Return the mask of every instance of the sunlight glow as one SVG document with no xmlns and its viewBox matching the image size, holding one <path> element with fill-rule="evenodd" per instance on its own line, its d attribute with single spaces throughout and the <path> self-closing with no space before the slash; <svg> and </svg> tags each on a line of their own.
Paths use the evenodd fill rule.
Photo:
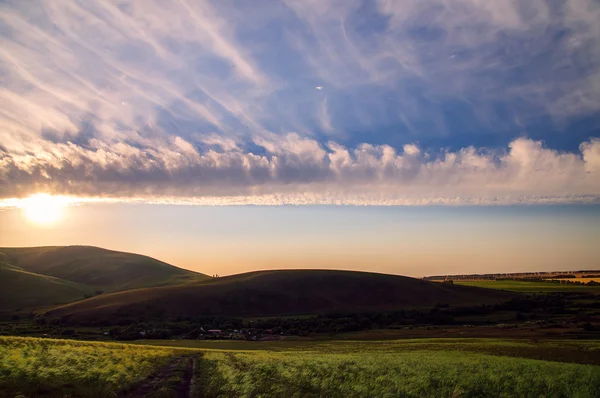
<svg viewBox="0 0 600 398">
<path fill-rule="evenodd" d="M 37 194 L 25 199 L 22 199 L 19 207 L 21 208 L 28 220 L 36 224 L 45 225 L 49 225 L 53 224 L 62 218 L 65 208 L 69 204 L 69 200 L 67 197 L 59 196 L 54 196 L 46 194 Z"/>
</svg>

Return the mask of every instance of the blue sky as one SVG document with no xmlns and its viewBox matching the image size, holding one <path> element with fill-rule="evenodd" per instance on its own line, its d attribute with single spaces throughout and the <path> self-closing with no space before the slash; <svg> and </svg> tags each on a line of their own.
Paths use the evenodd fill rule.
<svg viewBox="0 0 600 398">
<path fill-rule="evenodd" d="M 0 112 L 0 198 L 23 197 L 37 192 L 160 203 L 235 204 L 501 204 L 599 202 L 600 190 L 600 5 L 594 0 L 547 1 L 541 0 L 484 2 L 475 0 L 321 1 L 64 1 L 56 2 L 5 1 L 0 4 Z"/>
</svg>

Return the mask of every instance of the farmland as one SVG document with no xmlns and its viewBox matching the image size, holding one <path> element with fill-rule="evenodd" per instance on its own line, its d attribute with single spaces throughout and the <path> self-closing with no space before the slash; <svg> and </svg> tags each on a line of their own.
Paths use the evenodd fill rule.
<svg viewBox="0 0 600 398">
<path fill-rule="evenodd" d="M 600 277 L 578 277 L 574 278 L 553 278 L 549 280 L 556 280 L 568 282 L 579 282 L 583 283 L 594 282 L 600 283 Z"/>
<path fill-rule="evenodd" d="M 594 361 L 600 357 L 600 341 L 551 341 L 542 343 L 528 340 L 511 341 L 476 339 L 424 339 L 397 341 L 328 341 L 314 342 L 288 341 L 259 343 L 233 342 L 163 341 L 162 344 L 176 344 L 180 347 L 83 342 L 61 340 L 2 337 L 0 341 L 0 389 L 10 395 L 101 396 L 136 394 L 160 396 L 175 396 L 183 390 L 189 396 L 220 397 L 236 396 L 290 397 L 433 396 L 440 397 L 463 396 L 557 396 L 595 397 L 600 394 L 600 364 Z"/>
<path fill-rule="evenodd" d="M 456 280 L 454 284 L 466 286 L 478 287 L 492 289 L 523 293 L 540 293 L 563 292 L 581 292 L 600 293 L 600 286 L 589 286 L 568 284 L 564 284 L 553 282 L 518 280 Z"/>
</svg>

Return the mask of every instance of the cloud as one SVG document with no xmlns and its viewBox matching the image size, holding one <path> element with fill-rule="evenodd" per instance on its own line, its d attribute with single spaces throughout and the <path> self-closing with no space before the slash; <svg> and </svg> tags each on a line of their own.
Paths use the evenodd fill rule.
<svg viewBox="0 0 600 398">
<path fill-rule="evenodd" d="M 595 21 L 600 17 L 600 6 L 593 0 L 572 1 L 561 4 L 539 0 L 490 2 L 474 0 L 415 0 L 364 2 L 356 1 L 334 2 L 312 2 L 289 0 L 285 1 L 310 31 L 312 40 L 301 40 L 295 37 L 289 42 L 305 54 L 321 80 L 339 88 L 360 90 L 367 86 L 380 86 L 390 90 L 399 108 L 412 108 L 415 98 L 420 99 L 422 111 L 427 103 L 454 100 L 466 103 L 484 126 L 506 123 L 494 107 L 500 102 L 505 109 L 517 117 L 531 121 L 546 115 L 558 120 L 597 113 L 600 108 L 599 72 L 600 68 L 600 29 Z M 426 110 L 428 118 L 440 118 L 440 123 L 447 124 L 443 110 L 436 107 Z M 411 123 L 418 123 L 424 114 L 404 111 L 404 117 Z M 387 99 L 380 96 L 369 99 L 378 107 L 384 106 Z"/>
<path fill-rule="evenodd" d="M 328 99 L 324 98 L 321 103 L 321 105 L 319 115 L 319 120 L 322 130 L 326 132 L 330 132 L 334 130 L 332 123 L 331 118 L 329 114 L 327 100 Z"/>
<path fill-rule="evenodd" d="M 581 153 L 566 153 L 544 148 L 541 142 L 521 138 L 513 141 L 505 151 L 490 151 L 483 148 L 467 147 L 455 152 L 445 152 L 438 156 L 422 151 L 415 145 L 406 145 L 402 153 L 397 153 L 391 146 L 363 144 L 351 149 L 331 141 L 325 147 L 312 139 L 289 134 L 284 136 L 273 135 L 254 141 L 264 154 L 252 153 L 241 142 L 219 152 L 209 149 L 200 152 L 196 144 L 176 136 L 150 146 L 136 147 L 122 143 L 111 145 L 92 139 L 85 147 L 73 144 L 38 142 L 35 151 L 19 155 L 0 153 L 0 194 L 3 198 L 20 197 L 40 191 L 81 197 L 140 198 L 153 202 L 164 200 L 182 203 L 324 204 L 421 204 L 436 203 L 459 204 L 486 203 L 600 202 L 600 140 L 594 139 L 581 144 Z"/>
<path fill-rule="evenodd" d="M 390 204 L 431 203 L 529 203 L 597 200 L 600 163 L 597 123 L 600 113 L 600 8 L 594 0 L 489 2 L 476 0 L 324 1 L 245 2 L 231 1 L 175 1 L 166 13 L 162 1 L 89 2 L 68 0 L 42 3 L 33 8 L 19 1 L 0 4 L 0 186 L 0 198 L 19 197 L 43 190 L 73 196 L 214 203 L 320 203 Z"/>
<path fill-rule="evenodd" d="M 85 3 L 66 1 L 59 5 L 45 2 L 36 13 L 20 7 L 2 7 L 0 17 L 8 34 L 2 36 L 0 59 L 6 78 L 2 96 L 6 116 L 0 120 L 2 139 L 24 139 L 45 129 L 63 133 L 76 133 L 78 122 L 93 115 L 99 133 L 124 137 L 122 130 L 148 128 L 160 132 L 164 127 L 158 125 L 161 117 L 183 122 L 187 121 L 214 130 L 228 130 L 222 120 L 233 118 L 242 125 L 257 126 L 245 109 L 245 105 L 233 96 L 241 90 L 251 93 L 266 84 L 266 78 L 253 64 L 251 59 L 231 37 L 223 22 L 207 3 L 195 1 L 193 5 L 183 2 L 172 3 L 173 10 L 165 14 L 159 2 L 131 2 L 119 7 L 109 2 Z M 194 68 L 210 62 L 217 66 L 198 73 Z M 181 48 L 173 47 L 176 42 Z"/>
<path fill-rule="evenodd" d="M 465 133 L 475 125 L 498 134 L 515 133 L 513 120 L 519 119 L 528 127 L 541 117 L 550 117 L 566 124 L 572 118 L 596 114 L 600 109 L 600 29 L 596 22 L 600 17 L 600 6 L 593 0 L 571 1 L 561 5 L 540 0 L 507 2 L 485 2 L 473 0 L 334 1 L 303 1 L 267 2 L 255 5 L 234 2 L 182 1 L 172 2 L 167 13 L 161 1 L 85 2 L 65 0 L 60 5 L 50 2 L 33 9 L 15 1 L 0 7 L 2 26 L 0 59 L 3 76 L 1 141 L 26 138 L 48 129 L 61 134 L 77 134 L 79 124 L 93 115 L 100 134 L 123 136 L 123 130 L 190 133 L 257 134 L 266 130 L 280 132 L 320 130 L 335 137 L 354 129 L 379 134 L 389 125 L 399 125 L 398 131 L 413 135 L 416 130 L 423 137 Z M 328 96 L 328 112 L 337 125 L 321 124 L 323 106 L 310 88 L 326 86 L 338 95 Z M 448 121 L 448 111 L 456 115 L 457 102 L 469 109 Z M 457 120 L 468 116 L 467 125 L 455 125 Z"/>
</svg>

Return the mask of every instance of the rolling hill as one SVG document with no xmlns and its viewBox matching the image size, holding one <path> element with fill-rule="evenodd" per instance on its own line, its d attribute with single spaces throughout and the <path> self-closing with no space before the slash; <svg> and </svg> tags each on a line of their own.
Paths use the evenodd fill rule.
<svg viewBox="0 0 600 398">
<path fill-rule="evenodd" d="M 102 292 L 114 292 L 132 289 L 183 284 L 201 281 L 210 278 L 205 275 L 176 267 L 146 256 L 108 250 L 96 247 L 83 246 L 57 247 L 0 248 L 0 287 L 2 291 L 0 302 L 0 311 L 6 311 L 67 303 Z"/>
<path fill-rule="evenodd" d="M 360 312 L 409 308 L 431 308 L 441 303 L 453 305 L 474 305 L 504 301 L 514 297 L 514 293 L 431 282 L 400 276 L 362 272 L 319 270 L 283 270 L 279 271 L 260 271 L 213 279 L 191 284 L 134 290 L 102 295 L 56 308 L 46 313 L 51 317 L 59 317 L 68 322 L 106 324 L 125 318 L 130 320 L 145 319 L 172 319 L 180 316 L 189 317 L 212 316 L 233 316 L 238 317 L 313 314 L 337 312 Z"/>
<path fill-rule="evenodd" d="M 140 288 L 169 285 L 202 280 L 210 277 L 205 275 L 173 266 L 158 260 L 142 255 L 115 251 L 89 246 L 66 246 L 58 247 L 4 248 L 0 248 L 5 262 L 19 267 L 26 271 L 58 278 L 78 283 L 106 292 L 112 292 Z"/>
<path fill-rule="evenodd" d="M 0 296 L 0 311 L 17 310 L 27 308 L 41 307 L 72 302 L 77 300 L 81 300 L 94 294 L 94 290 L 87 286 L 53 277 L 28 272 L 18 267 L 6 263 L 0 262 L 0 290 L 2 293 Z"/>
</svg>

